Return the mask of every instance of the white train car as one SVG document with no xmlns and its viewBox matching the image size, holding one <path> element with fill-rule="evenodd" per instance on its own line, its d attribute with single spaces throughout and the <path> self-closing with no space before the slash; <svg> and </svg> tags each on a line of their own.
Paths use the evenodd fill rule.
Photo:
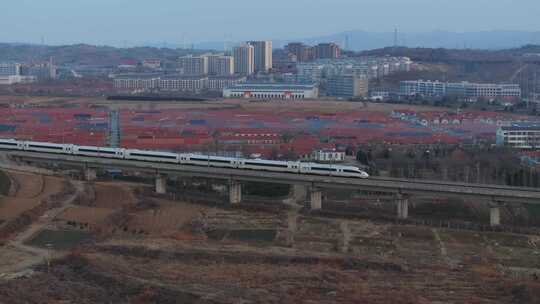
<svg viewBox="0 0 540 304">
<path fill-rule="evenodd" d="M 303 174 L 309 174 L 330 176 L 347 177 L 363 178 L 367 178 L 370 176 L 365 172 L 356 167 L 351 166 L 333 165 L 322 164 L 314 163 L 302 163 L 300 171 Z"/>
<path fill-rule="evenodd" d="M 205 155 L 189 154 L 188 153 L 187 158 L 185 161 L 185 164 L 199 166 L 210 166 L 210 157 Z"/>
<path fill-rule="evenodd" d="M 243 160 L 239 159 L 238 159 L 226 157 L 210 156 L 208 159 L 208 165 L 214 167 L 234 168 L 238 168 Z"/>
<path fill-rule="evenodd" d="M 76 155 L 95 157 L 112 158 L 123 159 L 124 157 L 125 149 L 109 148 L 105 147 L 85 146 L 73 146 L 73 154 Z"/>
<path fill-rule="evenodd" d="M 295 162 L 279 161 L 267 160 L 256 159 L 254 160 L 244 160 L 240 168 L 244 169 L 257 170 L 261 170 L 278 172 L 282 172 L 299 173 L 300 167 L 300 162 Z"/>
<path fill-rule="evenodd" d="M 59 154 L 72 154 L 73 145 L 69 144 L 65 144 L 49 143 L 44 142 L 24 141 L 23 144 L 23 149 L 26 151 L 39 152 Z"/>
<path fill-rule="evenodd" d="M 130 160 L 134 160 L 151 162 L 180 163 L 180 158 L 179 160 L 180 155 L 175 153 L 163 152 L 157 152 L 141 150 L 126 149 L 124 152 L 124 159 Z"/>
<path fill-rule="evenodd" d="M 0 149 L 9 150 L 23 150 L 23 142 L 15 140 L 16 139 L 0 139 Z"/>
<path fill-rule="evenodd" d="M 255 159 L 246 159 L 188 154 L 182 154 L 131 149 L 121 149 L 104 147 L 86 146 L 78 146 L 70 144 L 63 144 L 29 141 L 18 141 L 14 139 L 0 139 L 0 149 L 7 150 L 20 150 L 49 153 L 62 154 L 68 154 L 104 158 L 111 158 L 152 162 L 184 164 L 189 165 L 211 167 L 234 168 L 252 170 L 306 174 L 341 177 L 364 178 L 370 177 L 368 173 L 354 166 L 333 165 L 313 163 L 309 163 Z"/>
</svg>

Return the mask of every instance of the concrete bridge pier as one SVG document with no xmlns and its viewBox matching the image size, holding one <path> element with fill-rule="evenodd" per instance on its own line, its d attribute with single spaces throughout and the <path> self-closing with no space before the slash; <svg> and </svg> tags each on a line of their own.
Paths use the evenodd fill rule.
<svg viewBox="0 0 540 304">
<path fill-rule="evenodd" d="M 303 204 L 306 200 L 308 191 L 307 186 L 303 185 L 293 185 L 292 188 L 292 197 L 295 203 L 298 203 Z"/>
<path fill-rule="evenodd" d="M 322 208 L 322 190 L 319 188 L 315 188 L 315 187 L 311 189 L 310 194 L 310 204 L 311 210 L 321 210 Z"/>
<path fill-rule="evenodd" d="M 408 197 L 405 196 L 401 194 L 396 195 L 397 213 L 399 219 L 407 219 L 409 213 L 408 208 L 409 210 L 409 204 Z"/>
<path fill-rule="evenodd" d="M 232 205 L 241 203 L 242 199 L 242 187 L 241 183 L 237 181 L 231 180 L 229 184 L 229 201 Z"/>
<path fill-rule="evenodd" d="M 167 179 L 166 175 L 162 174 L 158 174 L 156 175 L 155 184 L 155 192 L 158 194 L 166 194 Z"/>
<path fill-rule="evenodd" d="M 490 209 L 490 225 L 494 227 L 499 226 L 501 225 L 500 210 L 501 204 L 497 202 L 493 202 L 489 205 Z"/>
<path fill-rule="evenodd" d="M 85 168 L 84 173 L 84 177 L 86 181 L 91 182 L 96 180 L 97 178 L 97 170 L 92 168 Z"/>
</svg>

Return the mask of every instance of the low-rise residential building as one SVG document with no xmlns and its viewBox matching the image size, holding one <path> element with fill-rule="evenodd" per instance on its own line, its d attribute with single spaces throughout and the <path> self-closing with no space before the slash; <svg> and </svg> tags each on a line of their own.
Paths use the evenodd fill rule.
<svg viewBox="0 0 540 304">
<path fill-rule="evenodd" d="M 446 87 L 447 89 L 446 83 L 441 82 L 437 81 L 429 81 L 418 80 L 414 81 L 400 81 L 400 94 L 406 96 L 417 95 L 421 95 L 430 97 L 437 96 L 442 96 L 446 95 Z"/>
<path fill-rule="evenodd" d="M 164 76 L 159 79 L 159 89 L 165 91 L 180 91 L 199 92 L 205 89 L 206 85 L 207 77 L 187 76 L 182 76 L 175 75 L 171 76 Z"/>
<path fill-rule="evenodd" d="M 24 84 L 33 83 L 37 81 L 37 78 L 34 76 L 29 76 L 13 75 L 11 76 L 0 76 L 0 85 L 7 85 L 20 84 Z"/>
<path fill-rule="evenodd" d="M 222 91 L 224 88 L 236 85 L 237 84 L 242 83 L 246 81 L 246 77 L 241 77 L 243 76 L 237 77 L 232 76 L 224 77 L 220 77 L 217 76 L 213 77 L 208 77 L 206 85 L 206 88 L 211 91 Z"/>
<path fill-rule="evenodd" d="M 228 77 L 217 77 L 173 75 L 147 74 L 130 74 L 126 75 L 119 75 L 114 78 L 114 88 L 121 91 L 155 91 L 159 90 L 166 91 L 182 91 L 199 92 L 204 90 L 220 92 L 226 87 L 240 83 L 247 79 L 244 77 L 236 77 L 232 76 Z"/>
<path fill-rule="evenodd" d="M 405 96 L 418 95 L 422 95 L 427 97 L 444 96 L 452 96 L 470 98 L 521 98 L 521 87 L 517 84 L 497 84 L 464 82 L 454 83 L 424 80 L 410 80 L 400 82 L 400 94 Z"/>
<path fill-rule="evenodd" d="M 21 75 L 21 64 L 15 63 L 0 63 L 0 76 L 14 76 Z"/>
<path fill-rule="evenodd" d="M 249 98 L 253 99 L 294 100 L 318 98 L 318 88 L 313 84 L 287 84 L 265 83 L 243 83 L 227 87 L 223 91 L 223 96 L 226 98 Z"/>
<path fill-rule="evenodd" d="M 118 90 L 133 91 L 137 90 L 148 91 L 158 89 L 159 85 L 160 75 L 136 74 L 131 74 L 129 75 L 119 75 L 114 78 L 114 88 Z"/>
<path fill-rule="evenodd" d="M 335 76 L 328 79 L 327 86 L 327 95 L 331 96 L 352 98 L 357 97 L 367 97 L 368 93 L 368 79 L 359 77 L 352 75 L 344 75 L 342 76 Z"/>
<path fill-rule="evenodd" d="M 498 129 L 496 138 L 498 146 L 503 146 L 520 149 L 535 149 L 540 148 L 540 123 L 515 123 L 508 126 L 503 126 Z"/>
<path fill-rule="evenodd" d="M 299 79 L 312 81 L 313 82 L 319 83 L 323 77 L 323 71 L 325 66 L 324 65 L 319 63 L 310 62 L 308 63 L 298 63 L 296 67 L 297 71 L 297 75 Z"/>
</svg>

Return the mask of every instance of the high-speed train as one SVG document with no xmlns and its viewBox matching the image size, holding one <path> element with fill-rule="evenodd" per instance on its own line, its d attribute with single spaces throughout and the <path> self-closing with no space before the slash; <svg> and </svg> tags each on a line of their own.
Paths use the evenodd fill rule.
<svg viewBox="0 0 540 304">
<path fill-rule="evenodd" d="M 164 163 L 169 163 L 198 166 L 217 167 L 264 171 L 283 172 L 303 174 L 323 175 L 341 177 L 368 178 L 368 173 L 356 167 L 352 166 L 332 165 L 307 162 L 281 161 L 235 158 L 189 154 L 183 154 L 119 148 L 100 147 L 90 146 L 81 146 L 70 144 L 62 144 L 28 141 L 20 141 L 13 139 L 0 139 L 0 149 L 7 150 L 18 150 L 47 153 L 75 155 L 102 158 L 109 158 Z"/>
</svg>

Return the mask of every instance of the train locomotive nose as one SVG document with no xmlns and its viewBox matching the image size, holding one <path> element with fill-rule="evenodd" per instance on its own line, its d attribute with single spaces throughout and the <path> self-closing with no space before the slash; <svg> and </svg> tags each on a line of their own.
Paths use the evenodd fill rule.
<svg viewBox="0 0 540 304">
<path fill-rule="evenodd" d="M 365 172 L 362 172 L 361 175 L 362 178 L 368 178 L 369 176 L 369 174 Z"/>
</svg>

